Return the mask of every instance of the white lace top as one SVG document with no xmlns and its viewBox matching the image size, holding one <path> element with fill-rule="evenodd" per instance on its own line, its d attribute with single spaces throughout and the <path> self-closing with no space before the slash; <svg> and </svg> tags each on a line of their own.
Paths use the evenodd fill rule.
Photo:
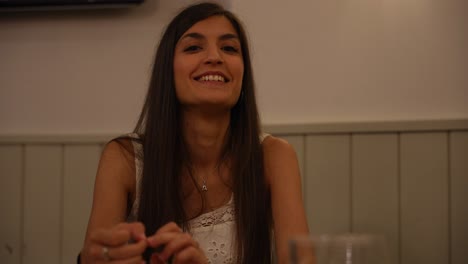
<svg viewBox="0 0 468 264">
<path fill-rule="evenodd" d="M 235 226 L 233 197 L 232 195 L 229 202 L 223 206 L 210 212 L 201 215 L 189 222 L 192 236 L 199 244 L 204 251 L 208 259 L 208 263 L 221 264 L 234 263 L 235 261 L 233 256 L 234 248 L 233 234 Z"/>
<path fill-rule="evenodd" d="M 234 233 L 235 225 L 233 195 L 231 197 L 228 203 L 210 212 L 205 213 L 189 221 L 191 236 L 199 243 L 200 247 L 204 252 L 208 259 L 208 263 L 215 264 L 228 264 L 235 263 L 236 259 L 232 252 L 235 252 Z M 135 158 L 136 172 L 136 197 L 139 197 L 141 192 L 139 187 L 141 178 L 142 168 L 142 163 L 140 159 Z M 129 218 L 129 220 L 135 220 L 138 207 L 138 199 L 136 198 L 133 204 Z M 136 154 L 141 152 L 142 148 L 141 144 L 133 142 L 133 146 Z M 260 137 L 261 142 L 269 135 L 263 133 Z M 129 134 L 133 137 L 137 137 L 137 134 Z"/>
</svg>

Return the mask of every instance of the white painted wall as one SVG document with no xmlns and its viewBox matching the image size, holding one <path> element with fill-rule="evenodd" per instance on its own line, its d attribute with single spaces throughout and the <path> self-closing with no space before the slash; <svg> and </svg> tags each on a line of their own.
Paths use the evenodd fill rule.
<svg viewBox="0 0 468 264">
<path fill-rule="evenodd" d="M 279 1 L 275 0 L 224 0 L 245 21 L 251 40 L 260 107 L 264 123 L 279 123 L 468 118 L 468 0 L 314 0 Z M 186 0 L 146 0 L 145 4 L 134 9 L 118 11 L 92 11 L 13 13 L 0 13 L 0 134 L 34 134 L 117 133 L 131 130 L 137 118 L 145 92 L 155 47 L 163 27 L 181 6 L 192 1 Z"/>
</svg>

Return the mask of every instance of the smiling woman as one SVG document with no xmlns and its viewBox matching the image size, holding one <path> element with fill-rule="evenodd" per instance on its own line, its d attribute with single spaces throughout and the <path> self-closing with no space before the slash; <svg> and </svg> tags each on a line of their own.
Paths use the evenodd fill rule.
<svg viewBox="0 0 468 264">
<path fill-rule="evenodd" d="M 262 133 L 260 129 L 248 43 L 242 25 L 234 15 L 217 4 L 202 3 L 187 7 L 172 20 L 159 43 L 148 93 L 134 133 L 117 138 L 108 143 L 103 152 L 95 182 L 93 206 L 82 254 L 82 263 L 100 263 L 110 261 L 121 261 L 127 263 L 142 263 L 144 259 L 153 263 L 164 263 L 170 259 L 176 264 L 191 263 L 272 263 L 272 234 L 273 228 L 278 263 L 287 263 L 287 241 L 294 235 L 308 233 L 302 198 L 298 162 L 293 148 L 283 140 Z"/>
<path fill-rule="evenodd" d="M 230 109 L 237 101 L 239 97 L 242 83 L 244 68 L 240 41 L 234 28 L 228 19 L 223 16 L 215 16 L 206 19 L 195 24 L 184 34 L 178 42 L 175 49 L 174 64 L 174 72 L 176 92 L 179 100 L 183 106 L 200 106 L 213 104 L 224 106 L 226 110 Z"/>
</svg>

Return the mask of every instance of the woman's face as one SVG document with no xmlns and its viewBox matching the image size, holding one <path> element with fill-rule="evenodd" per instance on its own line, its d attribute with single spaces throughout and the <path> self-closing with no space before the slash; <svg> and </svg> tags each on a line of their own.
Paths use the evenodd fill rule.
<svg viewBox="0 0 468 264">
<path fill-rule="evenodd" d="M 240 42 L 237 34 L 231 23 L 223 16 L 214 16 L 198 22 L 185 32 L 179 40 L 175 47 L 174 64 L 174 75 L 177 98 L 182 105 L 190 107 L 196 106 L 211 105 L 231 108 L 237 101 L 241 91 L 244 68 Z"/>
</svg>

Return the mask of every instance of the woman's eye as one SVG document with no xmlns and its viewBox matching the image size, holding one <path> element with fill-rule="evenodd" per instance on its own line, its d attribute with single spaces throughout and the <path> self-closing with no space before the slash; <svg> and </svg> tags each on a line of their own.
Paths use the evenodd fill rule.
<svg viewBox="0 0 468 264">
<path fill-rule="evenodd" d="M 194 45 L 190 46 L 189 46 L 183 50 L 185 51 L 183 52 L 193 52 L 197 51 L 201 49 L 201 47 Z"/>
<path fill-rule="evenodd" d="M 222 49 L 223 50 L 227 52 L 233 53 L 237 53 L 238 52 L 238 48 L 237 48 L 233 46 L 223 46 Z"/>
</svg>

